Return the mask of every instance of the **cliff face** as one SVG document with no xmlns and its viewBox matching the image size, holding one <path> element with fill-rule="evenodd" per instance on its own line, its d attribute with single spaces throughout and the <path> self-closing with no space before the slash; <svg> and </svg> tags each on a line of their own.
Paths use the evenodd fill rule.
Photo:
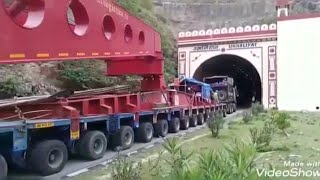
<svg viewBox="0 0 320 180">
<path fill-rule="evenodd" d="M 181 31 L 188 31 L 213 28 L 231 27 L 269 23 L 275 22 L 276 17 L 275 0 L 197 0 L 196 2 L 191 0 L 156 0 L 154 2 L 156 11 L 164 15 L 171 26 L 174 33 L 176 35 Z M 293 0 L 292 9 L 292 14 L 311 12 L 319 12 L 320 8 L 320 0 Z"/>
</svg>

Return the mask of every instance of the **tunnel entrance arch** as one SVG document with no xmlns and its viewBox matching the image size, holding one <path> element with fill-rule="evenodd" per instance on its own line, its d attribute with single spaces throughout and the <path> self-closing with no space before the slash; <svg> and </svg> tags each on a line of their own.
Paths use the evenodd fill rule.
<svg viewBox="0 0 320 180">
<path fill-rule="evenodd" d="M 237 88 L 239 95 L 237 98 L 237 106 L 245 108 L 251 106 L 252 98 L 255 97 L 255 100 L 262 103 L 262 79 L 259 74 L 256 68 L 251 62 L 246 59 L 236 55 L 230 54 L 224 54 L 222 55 L 218 55 L 211 58 L 205 61 L 198 67 L 193 75 L 193 79 L 194 78 L 201 81 L 204 77 L 217 76 L 228 76 L 234 78 L 235 85 Z"/>
</svg>

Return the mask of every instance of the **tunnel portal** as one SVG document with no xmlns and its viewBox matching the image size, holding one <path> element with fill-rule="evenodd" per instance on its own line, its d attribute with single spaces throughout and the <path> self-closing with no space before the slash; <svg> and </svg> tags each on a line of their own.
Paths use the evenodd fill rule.
<svg viewBox="0 0 320 180">
<path fill-rule="evenodd" d="M 237 106 L 244 108 L 250 107 L 252 101 L 252 97 L 255 96 L 255 101 L 262 103 L 262 85 L 261 81 L 260 76 L 255 67 L 247 60 L 241 57 L 234 55 L 219 55 L 207 60 L 198 67 L 194 74 L 193 78 L 198 79 L 196 80 L 202 81 L 204 77 L 217 76 L 228 76 L 234 78 L 234 82 L 237 89 L 239 95 L 237 99 Z"/>
</svg>

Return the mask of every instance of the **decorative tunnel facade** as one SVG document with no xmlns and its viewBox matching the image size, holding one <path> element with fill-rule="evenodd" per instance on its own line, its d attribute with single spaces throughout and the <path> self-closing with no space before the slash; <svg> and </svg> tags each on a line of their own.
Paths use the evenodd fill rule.
<svg viewBox="0 0 320 180">
<path fill-rule="evenodd" d="M 221 55 L 215 56 L 207 60 L 198 67 L 194 73 L 193 78 L 202 81 L 203 77 L 218 76 L 228 76 L 233 78 L 236 87 L 238 92 L 237 103 L 238 107 L 248 107 L 252 104 L 252 100 L 260 102 L 262 101 L 262 85 L 260 76 L 255 67 L 247 60 L 241 57 L 234 55 L 225 54 Z"/>
</svg>

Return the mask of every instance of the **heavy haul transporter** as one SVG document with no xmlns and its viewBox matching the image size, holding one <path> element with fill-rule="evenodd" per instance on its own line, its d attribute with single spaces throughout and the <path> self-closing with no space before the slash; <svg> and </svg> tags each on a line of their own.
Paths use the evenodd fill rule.
<svg viewBox="0 0 320 180">
<path fill-rule="evenodd" d="M 95 160 L 103 157 L 108 143 L 114 146 L 121 146 L 123 150 L 130 148 L 134 141 L 147 142 L 151 141 L 154 136 L 166 136 L 168 132 L 176 133 L 181 129 L 188 129 L 189 125 L 196 126 L 203 123 L 208 116 L 214 111 L 226 112 L 226 104 L 216 104 L 212 101 L 202 96 L 196 96 L 196 90 L 190 93 L 179 88 L 181 84 L 177 83 L 174 90 L 166 88 L 163 73 L 163 59 L 160 35 L 152 28 L 131 15 L 111 0 L 61 0 L 55 1 L 33 0 L 20 0 L 16 1 L 4 1 L 0 9 L 0 21 L 3 26 L 0 29 L 0 64 L 10 64 L 34 62 L 100 59 L 107 63 L 106 76 L 138 75 L 142 77 L 140 91 L 127 93 L 108 93 L 59 96 L 55 95 L 44 98 L 5 102 L 0 104 L 0 176 L 4 177 L 7 173 L 7 163 L 11 167 L 26 168 L 44 176 L 56 173 L 63 169 L 70 155 L 74 154 L 89 160 Z M 72 14 L 74 18 L 71 22 L 67 18 L 67 14 Z"/>
<path fill-rule="evenodd" d="M 234 85 L 234 79 L 230 77 L 226 76 L 210 76 L 212 77 L 207 77 L 203 78 L 203 82 L 210 84 L 211 88 L 212 86 L 213 91 L 217 92 L 218 96 L 218 99 L 219 103 L 223 103 L 227 104 L 227 113 L 230 114 L 236 111 L 237 107 L 236 108 L 237 100 L 237 89 Z"/>
</svg>

